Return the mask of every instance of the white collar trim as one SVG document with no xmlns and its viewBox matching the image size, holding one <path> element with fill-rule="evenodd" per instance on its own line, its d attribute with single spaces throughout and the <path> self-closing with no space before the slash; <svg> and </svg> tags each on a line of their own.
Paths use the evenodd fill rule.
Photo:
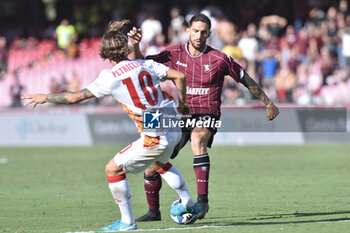
<svg viewBox="0 0 350 233">
<path fill-rule="evenodd" d="M 188 49 L 188 45 L 189 41 L 186 45 L 185 43 L 185 49 L 189 56 L 193 58 L 195 58 L 199 57 L 207 50 L 208 46 L 207 44 L 206 44 L 204 49 L 203 49 L 201 53 L 195 56 L 191 55 Z"/>
</svg>

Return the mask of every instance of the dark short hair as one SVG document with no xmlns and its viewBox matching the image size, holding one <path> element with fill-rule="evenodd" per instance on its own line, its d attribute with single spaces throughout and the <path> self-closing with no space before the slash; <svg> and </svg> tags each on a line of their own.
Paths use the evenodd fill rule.
<svg viewBox="0 0 350 233">
<path fill-rule="evenodd" d="M 197 22 L 200 21 L 206 23 L 208 25 L 209 31 L 211 28 L 211 20 L 205 15 L 201 13 L 195 15 L 190 19 L 189 23 L 189 27 L 191 26 L 193 22 Z"/>
</svg>

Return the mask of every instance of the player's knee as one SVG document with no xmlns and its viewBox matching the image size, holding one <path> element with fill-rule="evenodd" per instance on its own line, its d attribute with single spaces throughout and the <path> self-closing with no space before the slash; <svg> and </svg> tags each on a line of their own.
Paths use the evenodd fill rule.
<svg viewBox="0 0 350 233">
<path fill-rule="evenodd" d="M 156 168 L 155 168 L 152 166 L 148 167 L 145 171 L 145 175 L 149 177 L 155 175 L 157 173 Z"/>
<path fill-rule="evenodd" d="M 207 133 L 203 132 L 198 132 L 194 134 L 193 134 L 191 138 L 191 144 L 193 144 L 193 146 L 198 147 L 205 147 L 205 149 L 208 143 L 208 137 Z"/>
<path fill-rule="evenodd" d="M 207 153 L 207 147 L 210 137 L 211 136 L 209 131 L 196 131 L 198 132 L 193 132 L 191 136 L 191 147 L 194 154 L 194 155 L 198 155 Z"/>
<path fill-rule="evenodd" d="M 107 163 L 105 167 L 105 172 L 108 176 L 113 170 L 111 166 L 110 163 Z"/>
<path fill-rule="evenodd" d="M 114 159 L 111 160 L 107 163 L 105 167 L 105 171 L 107 175 L 115 175 L 121 172 L 122 170 L 122 166 L 118 166 L 114 161 Z"/>
</svg>

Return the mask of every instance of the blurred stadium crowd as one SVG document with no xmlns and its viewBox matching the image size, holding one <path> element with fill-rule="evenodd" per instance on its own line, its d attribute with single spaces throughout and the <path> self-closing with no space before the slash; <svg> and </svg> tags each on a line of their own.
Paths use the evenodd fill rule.
<svg viewBox="0 0 350 233">
<path fill-rule="evenodd" d="M 5 0 L 0 2 L 0 106 L 21 107 L 20 95 L 24 93 L 33 92 L 52 92 L 73 91 L 85 86 L 97 77 L 99 69 L 110 66 L 107 61 L 103 61 L 99 58 L 98 49 L 100 38 L 109 21 L 129 18 L 135 25 L 143 30 L 143 39 L 141 47 L 145 55 L 157 53 L 166 46 L 186 42 L 188 38 L 186 32 L 186 22 L 193 14 L 201 12 L 209 16 L 212 21 L 212 33 L 208 43 L 231 56 L 247 70 L 263 87 L 269 96 L 276 102 L 304 105 L 345 106 L 350 104 L 350 12 L 347 0 L 249 0 L 243 1 L 203 0 L 173 0 L 169 1 L 155 0 L 120 0 L 112 1 L 104 0 L 68 1 L 45 0 L 11 1 Z M 238 85 L 229 77 L 225 81 L 222 99 L 224 104 L 250 104 L 256 101 L 242 85 Z"/>
</svg>

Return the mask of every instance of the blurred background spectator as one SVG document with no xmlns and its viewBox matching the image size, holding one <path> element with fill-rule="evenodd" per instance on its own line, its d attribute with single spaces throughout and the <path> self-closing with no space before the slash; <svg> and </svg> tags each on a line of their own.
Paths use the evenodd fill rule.
<svg viewBox="0 0 350 233">
<path fill-rule="evenodd" d="M 7 70 L 7 55 L 8 57 L 7 51 L 7 47 L 6 38 L 4 36 L 0 36 L 0 80 L 4 78 L 6 74 Z"/>
<path fill-rule="evenodd" d="M 21 107 L 23 106 L 21 98 L 22 95 L 24 90 L 24 87 L 20 82 L 19 78 L 16 71 L 13 78 L 13 83 L 10 88 L 10 94 L 12 102 L 11 103 L 10 107 L 12 108 L 16 108 Z"/>
<path fill-rule="evenodd" d="M 64 54 L 68 57 L 76 57 L 77 55 L 77 48 L 75 43 L 77 39 L 77 35 L 76 30 L 74 25 L 69 24 L 69 23 L 68 19 L 63 19 L 60 24 L 61 25 L 58 25 L 55 31 L 54 36 L 57 40 L 57 44 L 58 48 L 63 50 Z"/>
<path fill-rule="evenodd" d="M 180 13 L 180 9 L 176 7 L 175 7 L 171 9 L 170 13 L 171 19 L 170 24 L 168 28 L 168 39 L 171 45 L 172 44 L 181 44 L 186 42 L 188 38 L 185 33 L 186 29 L 186 23 L 184 18 Z"/>
<path fill-rule="evenodd" d="M 238 46 L 241 50 L 244 58 L 247 62 L 247 66 L 246 69 L 249 74 L 254 78 L 256 78 L 256 66 L 258 51 L 259 46 L 256 33 L 257 33 L 256 25 L 254 23 L 250 23 L 247 27 L 247 29 L 242 31 L 241 38 L 239 39 Z"/>
<path fill-rule="evenodd" d="M 67 87 L 68 83 L 67 79 L 64 73 L 61 76 L 61 77 L 57 85 L 58 85 L 58 92 L 60 93 L 65 92 L 67 91 Z"/>
<path fill-rule="evenodd" d="M 80 90 L 80 78 L 76 72 L 77 71 L 73 71 L 72 74 L 72 76 L 70 80 L 67 84 L 67 91 L 73 91 L 71 92 L 78 91 Z"/>
<path fill-rule="evenodd" d="M 56 94 L 60 93 L 59 88 L 59 86 L 55 78 L 53 77 L 52 76 L 49 84 L 49 93 L 53 93 Z"/>
<path fill-rule="evenodd" d="M 156 40 L 156 36 L 162 33 L 162 26 L 161 22 L 157 19 L 155 13 L 153 12 L 151 13 L 150 13 L 148 17 L 143 21 L 141 25 L 141 29 L 143 33 L 142 35 L 143 37 L 142 42 L 141 40 L 142 46 L 140 46 L 144 49 L 148 48 L 147 47 L 152 45 L 152 42 Z"/>
<path fill-rule="evenodd" d="M 168 45 L 186 43 L 188 37 L 186 33 L 186 22 L 195 14 L 201 12 L 212 19 L 212 32 L 209 41 L 210 45 L 228 54 L 244 67 L 253 78 L 263 86 L 271 98 L 282 103 L 298 105 L 350 105 L 350 80 L 349 76 L 350 58 L 350 13 L 347 0 L 306 1 L 302 0 L 287 1 L 267 0 L 226 1 L 222 0 L 137 0 L 133 1 L 125 0 L 110 1 L 106 0 L 38 0 L 18 1 L 2 0 L 0 6 L 0 106 L 10 106 L 13 98 L 7 93 L 16 78 L 26 84 L 25 92 L 59 92 L 65 90 L 76 90 L 92 81 L 98 74 L 98 70 L 111 67 L 109 63 L 100 59 L 98 55 L 99 42 L 108 22 L 112 20 L 130 19 L 136 27 L 141 27 L 143 31 L 142 49 L 145 54 L 155 54 Z M 222 99 L 224 104 L 254 104 L 256 100 L 241 85 L 225 79 Z M 55 44 L 65 52 L 66 56 L 62 56 Z M 108 98 L 98 104 L 111 104 Z"/>
</svg>

